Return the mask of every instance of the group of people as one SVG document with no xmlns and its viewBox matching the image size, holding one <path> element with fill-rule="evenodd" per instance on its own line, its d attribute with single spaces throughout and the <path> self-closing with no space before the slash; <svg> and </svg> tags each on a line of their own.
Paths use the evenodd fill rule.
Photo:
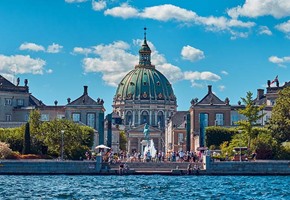
<svg viewBox="0 0 290 200">
<path fill-rule="evenodd" d="M 157 151 L 156 155 L 154 158 L 149 150 L 143 153 L 135 151 L 131 153 L 124 151 L 120 151 L 119 153 L 115 153 L 112 149 L 107 152 L 103 152 L 103 161 L 106 162 L 112 163 L 131 162 L 189 162 L 193 163 L 198 162 L 202 162 L 202 153 L 200 152 L 197 153 L 193 151 L 188 151 L 184 152 L 183 150 L 177 151 L 167 152 L 167 154 L 166 154 L 162 151 Z"/>
<path fill-rule="evenodd" d="M 198 162 L 202 162 L 202 152 L 200 151 L 197 153 L 193 151 L 189 151 L 183 152 L 185 151 L 181 150 L 177 152 L 176 151 L 172 151 L 170 154 L 168 151 L 168 155 L 167 157 L 168 161 L 175 162 L 194 162 L 192 163 Z"/>
</svg>

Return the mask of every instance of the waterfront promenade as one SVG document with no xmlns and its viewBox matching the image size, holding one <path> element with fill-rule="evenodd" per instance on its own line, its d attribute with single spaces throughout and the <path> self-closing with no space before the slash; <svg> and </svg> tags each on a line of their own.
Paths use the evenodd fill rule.
<svg viewBox="0 0 290 200">
<path fill-rule="evenodd" d="M 25 174 L 29 175 L 48 174 L 56 174 L 95 175 L 118 175 L 121 162 L 117 164 L 102 163 L 99 158 L 95 161 L 70 161 L 48 160 L 0 160 L 0 174 Z M 197 163 L 196 167 L 198 166 L 199 170 L 194 170 L 194 163 L 191 163 L 191 174 L 206 175 L 290 175 L 290 161 L 260 161 L 244 162 L 234 161 L 214 162 L 208 158 L 209 159 L 204 159 L 206 163 Z M 146 175 L 151 175 L 155 174 L 164 175 L 187 175 L 188 162 L 133 162 L 123 162 L 122 164 L 128 165 L 128 169 L 123 171 L 123 174 Z"/>
</svg>

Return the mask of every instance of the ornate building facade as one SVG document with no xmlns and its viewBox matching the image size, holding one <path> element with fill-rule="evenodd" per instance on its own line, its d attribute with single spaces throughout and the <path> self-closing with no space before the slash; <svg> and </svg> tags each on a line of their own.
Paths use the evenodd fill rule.
<svg viewBox="0 0 290 200">
<path fill-rule="evenodd" d="M 59 105 L 57 100 L 54 101 L 54 105 L 46 105 L 35 97 L 29 92 L 28 81 L 26 78 L 24 81 L 24 86 L 20 86 L 20 80 L 18 77 L 16 85 L 12 83 L 0 75 L 0 128 L 18 127 L 24 124 L 28 121 L 31 110 L 37 109 L 40 111 L 41 121 L 50 121 L 56 119 L 66 119 L 71 120 L 82 125 L 86 125 L 92 127 L 95 131 L 95 137 L 94 146 L 104 142 L 104 114 L 105 110 L 103 105 L 104 101 L 100 99 L 94 100 L 88 94 L 88 87 L 84 86 L 83 94 L 78 98 L 72 101 L 68 97 L 66 105 Z"/>
<path fill-rule="evenodd" d="M 176 112 L 177 106 L 176 98 L 173 91 L 171 84 L 163 74 L 156 69 L 154 65 L 151 64 L 151 50 L 147 43 L 146 37 L 146 33 L 145 31 L 143 43 L 139 51 L 139 64 L 124 77 L 119 84 L 113 100 L 113 112 L 122 118 L 128 138 L 128 152 L 137 151 L 141 151 L 140 143 L 144 138 L 142 130 L 145 123 L 149 124 L 151 132 L 151 139 L 153 139 L 155 144 L 159 150 L 164 148 L 164 134 L 165 120 Z"/>
</svg>

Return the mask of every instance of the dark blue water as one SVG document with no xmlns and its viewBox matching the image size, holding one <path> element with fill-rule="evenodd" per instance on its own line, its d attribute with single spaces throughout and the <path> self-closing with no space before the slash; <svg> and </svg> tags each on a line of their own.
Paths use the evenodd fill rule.
<svg viewBox="0 0 290 200">
<path fill-rule="evenodd" d="M 290 176 L 160 176 L 158 175 L 146 176 L 53 176 L 0 176 L 0 199 L 176 199 L 255 199 L 290 199 Z"/>
</svg>

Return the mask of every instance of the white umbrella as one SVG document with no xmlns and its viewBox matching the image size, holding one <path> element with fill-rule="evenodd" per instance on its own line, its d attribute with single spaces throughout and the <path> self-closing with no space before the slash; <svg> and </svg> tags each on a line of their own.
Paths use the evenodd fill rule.
<svg viewBox="0 0 290 200">
<path fill-rule="evenodd" d="M 101 149 L 99 148 L 104 149 L 109 149 L 111 148 L 106 146 L 102 144 L 97 146 L 96 145 L 95 149 Z"/>
</svg>

